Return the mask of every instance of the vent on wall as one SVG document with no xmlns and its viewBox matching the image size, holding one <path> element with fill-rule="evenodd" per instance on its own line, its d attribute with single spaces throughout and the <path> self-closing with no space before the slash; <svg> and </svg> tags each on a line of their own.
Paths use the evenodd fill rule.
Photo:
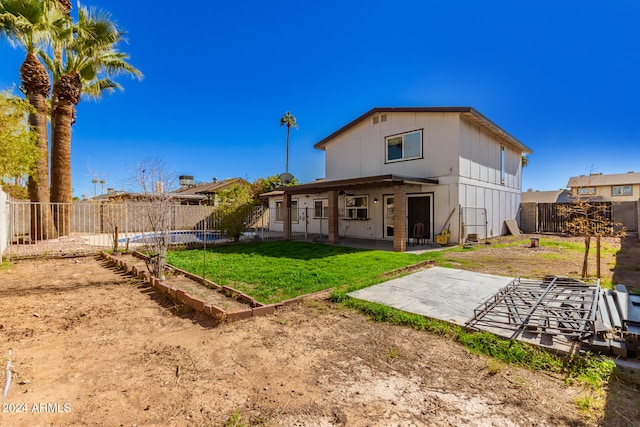
<svg viewBox="0 0 640 427">
<path fill-rule="evenodd" d="M 379 123 L 382 122 L 386 122 L 387 120 L 387 114 L 381 114 L 383 115 L 373 117 L 373 123 L 374 125 Z"/>
</svg>

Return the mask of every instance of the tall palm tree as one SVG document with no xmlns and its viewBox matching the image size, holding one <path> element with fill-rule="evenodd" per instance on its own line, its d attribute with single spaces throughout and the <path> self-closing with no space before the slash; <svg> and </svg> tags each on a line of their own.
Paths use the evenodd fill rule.
<svg viewBox="0 0 640 427">
<path fill-rule="evenodd" d="M 56 3 L 51 0 L 0 0 L 0 33 L 12 44 L 26 50 L 26 58 L 20 68 L 21 88 L 29 102 L 33 107 L 33 111 L 29 116 L 29 124 L 37 133 L 37 146 L 40 153 L 34 173 L 28 180 L 28 189 L 30 200 L 35 203 L 31 215 L 31 237 L 35 240 L 52 238 L 56 236 L 55 226 L 49 210 L 50 195 L 49 190 L 48 154 L 47 107 L 46 100 L 50 91 L 49 73 L 37 57 L 39 50 L 48 46 L 52 38 L 59 30 L 61 17 Z"/>
<path fill-rule="evenodd" d="M 297 129 L 298 127 L 295 117 L 288 111 L 284 115 L 280 120 L 280 125 L 281 127 L 286 125 L 287 129 L 286 152 L 286 164 L 285 173 L 288 173 L 289 151 L 289 145 L 290 129 L 293 127 Z"/>
<path fill-rule="evenodd" d="M 104 91 L 110 92 L 122 88 L 112 77 L 125 74 L 141 78 L 141 72 L 127 62 L 129 56 L 117 50 L 116 45 L 124 39 L 124 34 L 105 12 L 80 7 L 78 11 L 78 22 L 72 25 L 72 34 L 67 40 L 63 40 L 63 63 L 43 55 L 44 60 L 55 76 L 52 98 L 56 100 L 52 115 L 51 174 L 51 201 L 67 204 L 72 203 L 71 158 L 71 127 L 75 122 L 75 111 L 83 93 L 87 97 L 99 99 Z M 69 231 L 70 211 L 60 206 L 65 212 L 57 218 L 61 234 L 65 234 Z"/>
</svg>

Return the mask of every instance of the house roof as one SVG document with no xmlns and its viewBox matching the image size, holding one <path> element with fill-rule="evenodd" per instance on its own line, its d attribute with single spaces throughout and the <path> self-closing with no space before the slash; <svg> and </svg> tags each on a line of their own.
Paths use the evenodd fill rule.
<svg viewBox="0 0 640 427">
<path fill-rule="evenodd" d="M 180 188 L 171 193 L 181 197 L 190 195 L 206 197 L 208 195 L 217 193 L 226 188 L 233 185 L 244 184 L 248 184 L 243 178 L 229 178 L 224 180 L 213 182 L 201 183 L 194 186 Z"/>
<path fill-rule="evenodd" d="M 473 123 L 496 137 L 500 140 L 516 147 L 524 153 L 531 154 L 532 150 L 498 126 L 476 110 L 471 107 L 376 107 L 355 119 L 315 144 L 313 148 L 320 149 L 324 149 L 325 145 L 334 138 L 351 128 L 368 117 L 378 113 L 387 112 L 444 113 L 460 113 L 462 117 Z"/>
<path fill-rule="evenodd" d="M 624 185 L 640 184 L 640 173 L 634 172 L 627 172 L 629 173 L 602 175 L 604 174 L 597 174 L 583 175 L 575 177 L 571 177 L 567 185 L 569 188 L 592 187 L 601 186 Z"/>
<path fill-rule="evenodd" d="M 438 179 L 406 177 L 396 175 L 388 174 L 386 175 L 381 175 L 339 180 L 327 181 L 324 180 L 290 187 L 282 187 L 278 189 L 284 193 L 293 194 L 317 193 L 324 192 L 331 190 L 354 190 L 366 188 L 387 187 L 397 184 L 412 184 L 416 185 L 429 184 L 438 184 Z"/>
</svg>

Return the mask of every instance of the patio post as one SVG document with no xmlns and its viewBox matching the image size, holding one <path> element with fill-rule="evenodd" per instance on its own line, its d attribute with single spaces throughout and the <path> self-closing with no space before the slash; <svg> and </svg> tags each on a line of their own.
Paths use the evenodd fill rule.
<svg viewBox="0 0 640 427">
<path fill-rule="evenodd" d="M 285 192 L 283 195 L 283 240 L 290 240 L 292 236 L 291 208 L 292 203 L 291 202 L 291 195 Z"/>
<path fill-rule="evenodd" d="M 394 251 L 401 252 L 406 251 L 407 239 L 407 212 L 406 187 L 402 184 L 397 184 L 393 186 L 394 196 L 394 226 L 393 247 Z"/>
<path fill-rule="evenodd" d="M 328 240 L 329 244 L 337 244 L 339 241 L 339 233 L 338 210 L 338 192 L 335 190 L 329 190 L 328 193 Z"/>
</svg>

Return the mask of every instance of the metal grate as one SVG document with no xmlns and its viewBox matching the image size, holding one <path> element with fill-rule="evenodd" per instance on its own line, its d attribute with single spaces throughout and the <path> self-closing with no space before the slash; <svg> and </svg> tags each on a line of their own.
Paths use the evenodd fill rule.
<svg viewBox="0 0 640 427">
<path fill-rule="evenodd" d="M 541 281 L 516 279 L 474 310 L 474 317 L 465 325 L 472 329 L 482 329 L 491 328 L 509 331 L 513 340 L 524 333 L 545 334 L 550 336 L 563 335 L 572 339 L 581 339 L 593 332 L 600 287 L 599 282 L 589 283 L 565 277 L 548 277 Z"/>
</svg>

